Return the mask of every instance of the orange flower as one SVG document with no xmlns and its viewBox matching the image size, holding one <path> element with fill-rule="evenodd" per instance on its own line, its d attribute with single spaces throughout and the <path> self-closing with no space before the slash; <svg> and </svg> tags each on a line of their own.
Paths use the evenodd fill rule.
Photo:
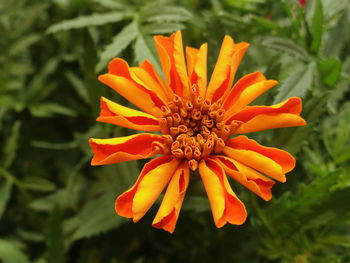
<svg viewBox="0 0 350 263">
<path fill-rule="evenodd" d="M 208 85 L 207 82 L 207 43 L 203 44 L 199 49 L 186 47 L 187 68 L 183 50 L 181 32 L 177 31 L 169 37 L 158 36 L 154 38 L 164 75 L 165 82 L 149 62 L 145 61 L 138 67 L 130 67 L 123 59 L 115 58 L 108 64 L 108 73 L 100 76 L 99 80 L 109 86 L 143 111 L 128 108 L 101 97 L 101 113 L 97 120 L 137 130 L 159 132 L 163 133 L 141 133 L 125 137 L 106 139 L 90 139 L 90 144 L 94 154 L 91 165 L 102 165 L 152 157 L 159 154 L 163 155 L 148 162 L 144 167 L 135 184 L 116 199 L 115 210 L 120 215 L 131 219 L 135 222 L 141 219 L 167 186 L 163 200 L 153 222 L 154 227 L 163 229 L 172 233 L 176 224 L 190 179 L 190 170 L 198 170 L 208 196 L 215 224 L 218 228 L 228 223 L 239 225 L 245 222 L 247 214 L 245 206 L 232 190 L 225 173 L 267 201 L 271 199 L 271 189 L 275 181 L 286 182 L 285 174 L 294 168 L 295 160 L 290 154 L 282 150 L 263 146 L 241 134 L 276 128 L 306 125 L 305 121 L 299 116 L 301 111 L 301 98 L 294 97 L 273 106 L 247 106 L 263 93 L 278 83 L 274 80 L 268 80 L 258 71 L 242 77 L 233 85 L 234 76 L 241 61 L 250 44 L 243 42 L 235 44 L 231 37 L 225 36 L 216 65 Z"/>
</svg>

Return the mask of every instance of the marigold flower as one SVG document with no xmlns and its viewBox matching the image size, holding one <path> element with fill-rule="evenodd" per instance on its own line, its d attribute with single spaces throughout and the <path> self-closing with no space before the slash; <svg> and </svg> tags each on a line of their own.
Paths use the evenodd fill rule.
<svg viewBox="0 0 350 263">
<path fill-rule="evenodd" d="M 162 154 L 145 165 L 134 185 L 116 199 L 115 210 L 121 216 L 132 218 L 135 223 L 142 218 L 167 186 L 163 200 L 153 222 L 153 226 L 173 233 L 190 179 L 190 170 L 194 171 L 198 169 L 206 191 L 216 227 L 221 227 L 228 223 L 240 225 L 246 220 L 247 215 L 245 206 L 232 190 L 225 173 L 268 202 L 272 198 L 271 189 L 275 181 L 286 182 L 285 174 L 295 167 L 295 159 L 288 153 L 279 149 L 263 146 L 241 134 L 276 128 L 306 125 L 305 121 L 299 116 L 301 111 L 301 98 L 293 97 L 273 106 L 247 106 L 258 97 L 278 83 L 274 80 L 268 80 L 258 71 L 242 77 L 233 85 L 234 77 L 241 60 L 248 49 L 249 44 L 244 42 L 235 43 L 231 37 L 225 36 L 215 68 L 207 85 L 207 43 L 203 44 L 199 49 L 186 47 L 186 63 L 183 48 L 180 30 L 169 37 L 159 36 L 154 37 L 165 79 L 165 83 L 153 66 L 146 60 L 138 67 L 130 67 L 123 59 L 115 58 L 108 64 L 108 74 L 100 75 L 98 79 L 119 93 L 142 111 L 128 108 L 101 97 L 101 112 L 97 120 L 136 130 L 159 133 L 141 133 L 130 136 L 107 139 L 90 139 L 90 145 L 94 153 L 91 165 L 102 165 L 146 158 Z"/>
</svg>

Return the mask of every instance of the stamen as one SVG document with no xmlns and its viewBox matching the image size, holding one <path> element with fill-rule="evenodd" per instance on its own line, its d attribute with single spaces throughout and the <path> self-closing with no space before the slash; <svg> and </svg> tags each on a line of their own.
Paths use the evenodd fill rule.
<svg viewBox="0 0 350 263">
<path fill-rule="evenodd" d="M 207 158 L 212 154 L 220 154 L 223 150 L 225 146 L 225 142 L 238 128 L 243 123 L 235 120 L 230 123 L 225 123 L 225 110 L 221 108 L 223 101 L 217 100 L 214 104 L 200 96 L 197 97 L 198 91 L 198 87 L 194 84 L 191 88 L 191 98 L 186 101 L 178 95 L 174 95 L 173 101 L 169 102 L 166 106 L 162 106 L 161 110 L 163 117 L 159 118 L 160 129 L 163 134 L 163 142 L 154 142 L 151 147 L 156 153 L 171 154 L 177 158 L 182 159 L 186 159 L 191 170 L 196 170 L 200 161 Z"/>
</svg>

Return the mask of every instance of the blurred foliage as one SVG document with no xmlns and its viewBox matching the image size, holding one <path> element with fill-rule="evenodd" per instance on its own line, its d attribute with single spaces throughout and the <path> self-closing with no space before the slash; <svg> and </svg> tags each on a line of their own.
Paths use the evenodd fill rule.
<svg viewBox="0 0 350 263">
<path fill-rule="evenodd" d="M 297 1 L 249 0 L 172 1 L 168 0 L 149 1 L 143 0 L 16 0 L 1 0 L 0 5 L 0 140 L 2 153 L 0 159 L 0 260 L 5 263 L 122 262 L 264 262 L 323 263 L 350 262 L 350 85 L 350 0 L 308 0 L 304 9 Z M 97 81 L 98 74 L 105 71 L 107 62 L 113 57 L 120 56 L 135 65 L 147 58 L 159 68 L 158 60 L 152 40 L 153 34 L 167 34 L 179 29 L 183 30 L 185 44 L 197 47 L 206 40 L 209 45 L 209 68 L 212 69 L 224 35 L 229 34 L 237 40 L 250 42 L 251 46 L 239 70 L 239 76 L 260 69 L 268 78 L 280 80 L 280 85 L 259 99 L 256 103 L 269 105 L 292 96 L 302 96 L 304 103 L 303 117 L 308 121 L 307 127 L 289 128 L 252 134 L 261 143 L 285 149 L 296 155 L 298 162 L 297 168 L 289 174 L 287 183 L 275 185 L 273 201 L 265 203 L 232 181 L 233 187 L 250 211 L 248 221 L 242 226 L 227 226 L 219 230 L 214 226 L 202 185 L 193 179 L 174 235 L 150 227 L 155 207 L 137 225 L 114 214 L 114 198 L 133 184 L 144 161 L 124 163 L 102 167 L 89 167 L 91 153 L 87 143 L 88 138 L 94 136 L 104 138 L 132 134 L 130 130 L 94 122 L 99 110 L 99 96 L 103 95 L 125 104 L 125 100 Z"/>
</svg>

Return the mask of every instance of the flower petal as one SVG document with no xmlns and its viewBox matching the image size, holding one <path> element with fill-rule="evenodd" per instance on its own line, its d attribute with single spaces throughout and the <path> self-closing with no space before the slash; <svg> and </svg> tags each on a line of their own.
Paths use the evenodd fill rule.
<svg viewBox="0 0 350 263">
<path fill-rule="evenodd" d="M 162 156 L 152 160 L 145 165 L 136 182 L 132 187 L 117 198 L 115 204 L 115 209 L 118 214 L 123 217 L 132 218 L 135 223 L 140 220 L 157 199 L 173 175 L 179 165 L 180 161 L 176 158 L 169 156 Z"/>
<path fill-rule="evenodd" d="M 176 224 L 178 218 L 188 185 L 189 181 L 189 168 L 187 162 L 183 162 L 177 169 L 170 181 L 162 202 L 157 214 L 152 224 L 155 228 L 161 228 L 173 234 Z"/>
<path fill-rule="evenodd" d="M 226 35 L 223 41 L 219 56 L 212 75 L 210 80 L 206 94 L 206 98 L 214 102 L 225 95 L 232 85 L 235 74 L 240 63 L 250 44 L 243 42 L 235 44 L 231 37 Z"/>
<path fill-rule="evenodd" d="M 189 47 L 186 48 L 186 57 L 188 68 L 188 75 L 190 79 L 190 83 L 192 87 L 194 84 L 197 89 L 197 93 L 194 95 L 199 96 L 205 97 L 207 81 L 207 49 L 208 47 L 206 42 L 205 44 L 201 45 L 200 49 L 197 49 Z"/>
<path fill-rule="evenodd" d="M 246 219 L 247 215 L 246 210 L 244 205 L 233 192 L 229 184 L 222 168 L 217 162 L 211 159 L 203 159 L 199 165 L 199 172 L 206 190 L 212 211 L 215 224 L 218 228 L 224 226 L 227 222 L 239 225 L 244 223 Z"/>
<path fill-rule="evenodd" d="M 225 156 L 216 155 L 215 158 L 221 165 L 227 174 L 228 174 L 234 179 L 240 183 L 259 196 L 266 201 L 268 201 L 272 198 L 271 189 L 275 182 L 272 180 L 262 175 L 255 170 L 246 166 L 239 162 Z"/>
<path fill-rule="evenodd" d="M 102 165 L 116 163 L 133 160 L 148 158 L 154 155 L 160 153 L 152 147 L 154 142 L 159 142 L 163 143 L 164 140 L 162 136 L 148 133 L 139 134 L 123 137 L 114 138 L 106 139 L 96 139 L 92 138 L 89 140 L 90 146 L 94 152 L 94 156 L 91 162 L 91 165 Z"/>
<path fill-rule="evenodd" d="M 155 36 L 154 39 L 160 60 L 166 80 L 167 85 L 172 89 L 175 94 L 182 96 L 189 97 L 189 83 L 187 74 L 182 41 L 182 36 L 180 31 L 177 31 L 169 37 L 159 36 Z"/>
<path fill-rule="evenodd" d="M 246 75 L 239 79 L 235 84 L 228 94 L 223 103 L 223 104 L 222 108 L 226 110 L 230 109 L 236 102 L 239 98 L 240 94 L 246 89 L 251 86 L 255 84 L 266 80 L 265 76 L 258 71 Z"/>
<path fill-rule="evenodd" d="M 264 76 L 259 72 L 254 72 L 243 77 L 238 81 L 230 91 L 224 101 L 223 107 L 226 111 L 225 118 L 230 117 L 242 109 L 253 101 L 262 94 L 277 84 L 278 82 L 274 80 L 266 80 Z"/>
<path fill-rule="evenodd" d="M 97 121 L 114 124 L 120 126 L 132 129 L 143 131 L 160 131 L 160 127 L 159 124 L 158 119 L 149 114 L 129 108 L 125 107 L 121 105 L 111 101 L 101 96 L 101 110 L 100 115 L 97 119 Z"/>
<path fill-rule="evenodd" d="M 115 58 L 109 63 L 108 68 L 109 73 L 100 75 L 98 79 L 103 83 L 107 85 L 113 89 L 132 103 L 144 111 L 158 117 L 162 116 L 160 109 L 160 107 L 166 104 L 166 101 L 153 90 L 152 87 L 147 87 L 147 85 L 137 77 L 137 75 L 129 68 L 128 64 L 123 59 Z"/>
<path fill-rule="evenodd" d="M 244 136 L 238 136 L 238 137 L 228 140 L 225 147 L 223 151 L 226 155 L 239 162 L 263 173 L 281 182 L 285 182 L 286 180 L 285 174 L 295 168 L 295 160 L 293 156 L 287 152 L 276 148 L 262 146 L 255 141 Z"/>
<path fill-rule="evenodd" d="M 242 110 L 228 119 L 227 122 L 231 122 L 233 120 L 238 120 L 244 123 L 234 132 L 239 133 L 243 133 L 254 132 L 269 129 L 277 128 L 298 126 L 302 126 L 306 124 L 305 120 L 301 117 L 299 115 L 302 109 L 302 103 L 300 98 L 296 97 L 292 97 L 278 104 L 270 106 L 250 106 L 246 107 Z"/>
<path fill-rule="evenodd" d="M 172 90 L 166 85 L 155 68 L 149 61 L 145 59 L 141 64 L 140 67 L 146 71 L 147 71 L 150 76 L 157 82 L 159 87 L 161 87 L 161 88 L 166 95 L 166 96 L 168 99 L 169 100 L 173 100 L 174 95 Z"/>
</svg>

